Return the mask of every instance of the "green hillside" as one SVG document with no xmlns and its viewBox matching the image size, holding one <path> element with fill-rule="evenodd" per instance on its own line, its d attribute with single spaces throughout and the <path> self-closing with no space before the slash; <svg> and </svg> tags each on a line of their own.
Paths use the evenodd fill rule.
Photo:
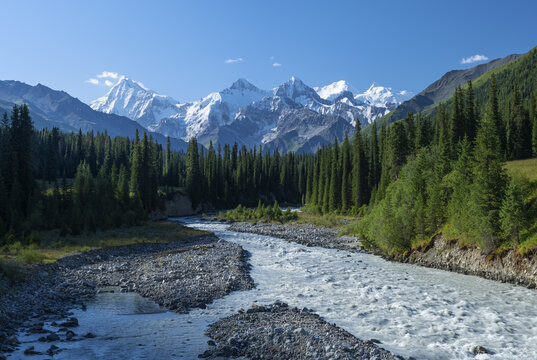
<svg viewBox="0 0 537 360">
<path fill-rule="evenodd" d="M 483 111 L 486 101 L 487 91 L 491 75 L 495 73 L 498 86 L 498 98 L 501 111 L 507 111 L 507 105 L 513 91 L 515 82 L 517 84 L 526 105 L 532 91 L 534 89 L 537 77 L 537 47 L 535 47 L 527 53 L 515 59 L 484 73 L 473 81 L 473 86 L 475 94 L 477 105 L 479 111 Z M 430 114 L 434 117 L 439 103 L 433 103 L 431 99 L 418 95 L 412 99 L 388 114 L 376 121 L 378 130 L 384 124 L 389 124 L 395 121 L 401 120 L 406 114 L 401 111 L 405 110 L 417 113 L 420 109 L 424 115 Z M 452 102 L 452 95 L 445 102 L 449 109 Z M 364 127 L 364 132 L 369 133 L 371 126 Z"/>
</svg>

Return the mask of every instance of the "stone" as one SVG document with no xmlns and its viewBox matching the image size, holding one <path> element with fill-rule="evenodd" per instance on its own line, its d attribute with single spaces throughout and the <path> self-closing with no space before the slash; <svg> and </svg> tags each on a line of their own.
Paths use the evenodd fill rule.
<svg viewBox="0 0 537 360">
<path fill-rule="evenodd" d="M 489 354 L 489 352 L 485 347 L 478 345 L 479 346 L 475 346 L 472 350 L 472 352 L 474 355 L 483 354 Z"/>
<path fill-rule="evenodd" d="M 41 355 L 41 353 L 37 351 L 36 352 L 34 346 L 32 346 L 28 347 L 28 348 L 24 350 L 24 354 L 27 355 Z"/>
<path fill-rule="evenodd" d="M 77 335 L 72 331 L 70 330 L 66 332 L 66 340 L 70 341 L 71 340 Z"/>
<path fill-rule="evenodd" d="M 65 327 L 77 327 L 79 324 L 78 319 L 75 317 L 70 317 L 68 320 L 60 324 L 60 326 Z"/>
</svg>

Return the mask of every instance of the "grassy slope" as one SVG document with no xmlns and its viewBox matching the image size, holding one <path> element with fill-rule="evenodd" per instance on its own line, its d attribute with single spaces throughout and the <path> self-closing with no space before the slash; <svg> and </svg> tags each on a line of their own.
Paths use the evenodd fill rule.
<svg viewBox="0 0 537 360">
<path fill-rule="evenodd" d="M 58 230 L 42 232 L 37 233 L 37 242 L 28 246 L 22 246 L 19 242 L 0 248 L 0 268 L 2 263 L 17 261 L 26 263 L 53 262 L 64 256 L 84 251 L 101 248 L 134 244 L 139 243 L 168 243 L 174 241 L 179 241 L 189 237 L 206 234 L 206 232 L 185 227 L 179 224 L 171 222 L 149 222 L 145 225 L 112 229 L 92 234 L 84 234 L 76 236 L 70 236 L 60 237 Z"/>
<path fill-rule="evenodd" d="M 528 99 L 537 82 L 537 46 L 527 53 L 512 61 L 487 72 L 475 80 L 473 84 L 476 100 L 479 110 L 483 110 L 486 103 L 487 92 L 492 74 L 496 75 L 499 102 L 500 108 L 506 110 L 514 88 L 514 84 L 517 83 L 521 92 L 523 98 Z M 384 124 L 389 124 L 399 119 L 394 119 L 392 112 L 376 121 L 378 130 Z M 434 104 L 423 109 L 423 114 L 429 114 L 434 118 L 438 104 Z M 371 124 L 363 129 L 364 133 L 369 134 L 371 130 Z M 452 102 L 452 97 L 445 102 L 449 109 Z"/>
</svg>

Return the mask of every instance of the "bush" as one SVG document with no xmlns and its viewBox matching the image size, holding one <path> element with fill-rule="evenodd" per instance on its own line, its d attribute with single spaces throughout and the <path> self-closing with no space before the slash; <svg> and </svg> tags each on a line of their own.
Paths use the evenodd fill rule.
<svg viewBox="0 0 537 360">
<path fill-rule="evenodd" d="M 39 250 L 30 247 L 30 248 L 23 249 L 21 252 L 21 256 L 23 260 L 29 263 L 38 263 L 42 262 L 45 258 L 45 255 Z"/>
<path fill-rule="evenodd" d="M 233 221 L 251 221 L 274 222 L 279 222 L 283 223 L 299 219 L 298 218 L 298 214 L 292 211 L 289 207 L 283 212 L 276 201 L 273 206 L 265 206 L 259 200 L 258 206 L 255 210 L 247 208 L 241 205 L 239 205 L 234 209 L 219 213 L 216 217 L 222 220 Z"/>
</svg>

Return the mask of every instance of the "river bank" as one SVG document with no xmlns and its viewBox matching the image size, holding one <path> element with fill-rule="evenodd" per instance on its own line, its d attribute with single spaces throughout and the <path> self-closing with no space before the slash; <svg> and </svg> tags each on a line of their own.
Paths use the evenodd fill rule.
<svg viewBox="0 0 537 360">
<path fill-rule="evenodd" d="M 427 246 L 413 251 L 408 256 L 400 257 L 389 257 L 381 254 L 377 254 L 389 260 L 415 264 L 417 265 L 483 277 L 488 279 L 511 283 L 532 288 L 537 288 L 537 258 L 536 253 L 524 256 L 518 254 L 512 249 L 492 255 L 486 254 L 476 247 L 460 247 L 456 241 L 446 241 L 442 234 L 437 234 Z M 317 246 L 352 251 L 366 251 L 361 246 L 358 238 L 349 236 L 336 236 L 340 232 L 336 229 L 308 224 L 283 225 L 260 223 L 236 222 L 231 224 L 230 230 L 240 232 L 249 232 L 262 235 L 278 237 L 307 246 Z"/>
<path fill-rule="evenodd" d="M 344 250 L 356 252 L 361 252 L 365 251 L 362 247 L 358 238 L 350 236 L 338 236 L 339 230 L 333 228 L 304 223 L 295 225 L 284 225 L 265 223 L 235 222 L 230 225 L 229 230 L 238 232 L 253 233 L 261 235 L 277 237 L 303 245 L 308 246 L 317 246 L 332 249 Z"/>
<path fill-rule="evenodd" d="M 460 247 L 457 241 L 447 241 L 442 234 L 437 234 L 431 240 L 428 245 L 421 249 L 414 250 L 406 257 L 400 260 L 418 265 L 483 277 L 489 279 L 503 282 L 507 282 L 527 287 L 532 289 L 537 287 L 537 255 L 534 251 L 526 255 L 519 255 L 516 250 L 510 249 L 500 252 L 490 254 L 486 254 L 480 250 L 477 246 L 465 247 Z"/>
<path fill-rule="evenodd" d="M 0 310 L 0 352 L 9 352 L 18 346 L 18 340 L 14 334 L 21 330 L 32 333 L 41 333 L 45 336 L 51 335 L 50 341 L 65 340 L 68 334 L 62 329 L 70 326 L 60 326 L 55 333 L 43 328 L 45 321 L 56 320 L 77 326 L 78 319 L 59 320 L 70 317 L 69 309 L 84 307 L 86 302 L 94 297 L 101 287 L 116 286 L 123 292 L 131 291 L 147 297 L 175 312 L 183 313 L 192 308 L 203 308 L 215 299 L 220 298 L 235 290 L 248 290 L 255 286 L 249 274 L 246 253 L 239 245 L 219 240 L 214 234 L 190 238 L 165 244 L 148 243 L 100 249 L 63 258 L 53 264 L 40 266 L 34 269 L 26 281 L 13 287 L 6 293 L 1 295 Z"/>
</svg>

